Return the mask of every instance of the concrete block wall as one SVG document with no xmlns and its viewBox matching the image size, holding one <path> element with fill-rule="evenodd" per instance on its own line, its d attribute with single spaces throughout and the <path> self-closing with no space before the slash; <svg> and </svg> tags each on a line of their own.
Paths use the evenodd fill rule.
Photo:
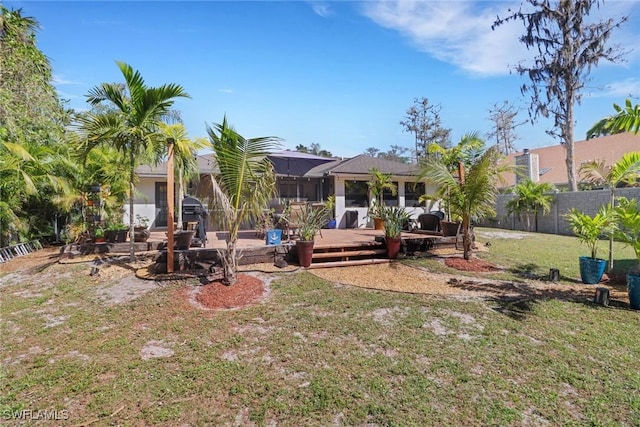
<svg viewBox="0 0 640 427">
<path fill-rule="evenodd" d="M 554 194 L 551 209 L 547 215 L 538 215 L 537 230 L 534 226 L 534 231 L 552 234 L 572 235 L 571 231 L 563 217 L 571 208 L 575 208 L 590 215 L 597 213 L 601 206 L 609 203 L 610 193 L 608 189 L 603 190 L 597 190 L 573 192 L 562 192 Z M 497 199 L 495 217 L 482 221 L 480 225 L 513 230 L 525 230 L 525 225 L 512 215 L 508 215 L 506 204 L 516 196 L 513 195 L 499 195 Z M 616 190 L 616 197 L 625 196 L 623 197 L 640 199 L 640 188 L 622 188 Z"/>
</svg>

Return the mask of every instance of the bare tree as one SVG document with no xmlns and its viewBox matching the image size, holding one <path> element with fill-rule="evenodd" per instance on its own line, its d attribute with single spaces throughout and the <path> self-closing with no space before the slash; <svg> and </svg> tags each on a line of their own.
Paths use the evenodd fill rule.
<svg viewBox="0 0 640 427">
<path fill-rule="evenodd" d="M 450 145 L 450 135 L 451 129 L 443 128 L 440 115 L 441 105 L 430 104 L 427 98 L 423 97 L 414 99 L 414 103 L 406 112 L 405 119 L 398 122 L 404 127 L 404 131 L 413 133 L 415 137 L 415 147 L 416 161 L 422 155 L 426 155 L 428 145 L 433 142 L 447 149 Z"/>
<path fill-rule="evenodd" d="M 523 84 L 521 88 L 522 94 L 531 93 L 530 117 L 535 120 L 538 116 L 553 117 L 554 127 L 546 132 L 550 135 L 559 138 L 566 150 L 566 162 L 569 187 L 570 191 L 577 191 L 577 184 L 574 160 L 574 107 L 581 102 L 582 90 L 587 82 L 590 71 L 603 59 L 613 62 L 620 60 L 624 52 L 618 47 L 608 47 L 607 43 L 612 31 L 627 20 L 626 16 L 616 21 L 611 18 L 591 23 L 585 22 L 594 6 L 599 7 L 603 0 L 527 0 L 533 8 L 533 12 L 525 12 L 521 9 L 505 18 L 498 17 L 494 23 L 492 29 L 511 21 L 517 20 L 522 21 L 525 27 L 525 33 L 518 39 L 528 48 L 537 48 L 537 55 L 531 65 L 520 64 L 514 68 L 521 75 L 528 75 L 530 84 Z"/>
<path fill-rule="evenodd" d="M 514 146 L 514 142 L 519 139 L 515 132 L 515 128 L 528 122 L 528 120 L 515 124 L 515 120 L 518 113 L 518 109 L 507 101 L 503 101 L 501 105 L 495 103 L 492 108 L 489 108 L 489 118 L 493 123 L 492 131 L 486 134 L 487 140 L 495 140 L 500 152 L 505 155 L 516 151 Z"/>
</svg>

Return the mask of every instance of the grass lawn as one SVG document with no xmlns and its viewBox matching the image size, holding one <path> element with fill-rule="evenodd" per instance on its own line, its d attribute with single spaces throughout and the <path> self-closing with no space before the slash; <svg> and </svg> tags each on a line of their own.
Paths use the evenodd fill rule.
<svg viewBox="0 0 640 427">
<path fill-rule="evenodd" d="M 640 312 L 619 308 L 602 308 L 586 301 L 530 300 L 515 303 L 383 292 L 329 283 L 305 272 L 277 276 L 263 302 L 243 309 L 205 312 L 188 305 L 185 295 L 197 282 L 165 282 L 140 296 L 114 305 L 105 296 L 106 278 L 88 276 L 88 265 L 54 265 L 30 274 L 0 274 L 0 314 L 2 321 L 0 412 L 3 424 L 18 425 L 24 422 L 11 416 L 24 411 L 56 413 L 63 420 L 42 425 L 195 425 L 319 425 L 550 425 L 640 425 Z M 577 276 L 577 256 L 585 250 L 559 236 L 544 236 L 547 251 L 535 249 L 540 243 L 535 236 L 519 242 L 521 255 L 513 254 L 514 239 L 492 239 L 491 252 L 482 256 L 512 269 L 518 278 L 522 269 L 545 276 L 551 266 L 560 268 L 563 276 Z M 168 357 L 142 358 L 144 349 L 170 350 Z M 537 266 L 525 269 L 518 264 L 525 263 Z M 565 248 L 548 254 L 552 247 Z"/>
</svg>

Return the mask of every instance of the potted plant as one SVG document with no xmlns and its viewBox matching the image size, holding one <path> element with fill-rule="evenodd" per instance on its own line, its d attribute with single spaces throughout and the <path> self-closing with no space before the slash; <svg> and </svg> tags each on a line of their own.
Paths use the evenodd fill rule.
<svg viewBox="0 0 640 427">
<path fill-rule="evenodd" d="M 103 228 L 99 227 L 96 227 L 93 232 L 94 236 L 95 243 L 101 243 L 105 242 L 105 231 Z"/>
<path fill-rule="evenodd" d="M 640 208 L 637 199 L 629 199 L 622 197 L 618 199 L 618 205 L 614 211 L 614 217 L 617 226 L 614 232 L 614 237 L 632 247 L 635 253 L 637 264 L 627 275 L 627 285 L 631 309 L 640 310 Z"/>
<path fill-rule="evenodd" d="M 388 258 L 393 259 L 397 258 L 400 250 L 401 242 L 401 235 L 404 225 L 410 218 L 410 216 L 403 207 L 385 207 L 382 211 L 383 221 L 384 219 L 385 241 Z"/>
<path fill-rule="evenodd" d="M 126 242 L 127 238 L 128 228 L 125 224 L 121 223 L 112 223 L 107 225 L 105 232 L 105 240 L 109 243 L 121 243 Z"/>
<path fill-rule="evenodd" d="M 367 183 L 371 193 L 372 199 L 371 205 L 368 212 L 368 216 L 374 220 L 374 230 L 384 230 L 384 221 L 383 217 L 384 211 L 384 190 L 389 190 L 394 197 L 397 193 L 397 186 L 393 183 L 391 174 L 382 172 L 376 168 L 371 168 L 369 171 L 371 178 Z"/>
<path fill-rule="evenodd" d="M 600 281 L 606 268 L 606 260 L 597 258 L 597 252 L 599 240 L 614 231 L 614 222 L 610 211 L 606 206 L 602 206 L 598 213 L 592 217 L 574 208 L 565 217 L 568 222 L 573 233 L 579 238 L 580 242 L 586 244 L 590 250 L 591 256 L 579 256 L 581 280 L 584 284 L 595 284 Z"/>
<path fill-rule="evenodd" d="M 326 228 L 333 229 L 337 228 L 337 222 L 335 218 L 335 195 L 331 195 L 327 197 L 327 201 L 324 203 L 324 207 L 327 212 L 328 218 Z"/>
<path fill-rule="evenodd" d="M 313 248 L 315 236 L 327 222 L 329 214 L 324 207 L 319 208 L 308 205 L 300 212 L 300 221 L 298 231 L 299 238 L 296 242 L 296 246 L 299 263 L 302 267 L 310 267 L 313 253 Z"/>
<path fill-rule="evenodd" d="M 150 232 L 148 229 L 148 218 L 138 214 L 136 217 L 136 223 L 134 226 L 134 242 L 146 242 L 150 236 Z"/>
</svg>

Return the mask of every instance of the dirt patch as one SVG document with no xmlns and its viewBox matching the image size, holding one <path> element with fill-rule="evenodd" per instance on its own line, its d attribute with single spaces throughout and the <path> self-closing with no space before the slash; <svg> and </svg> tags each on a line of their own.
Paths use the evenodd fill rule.
<svg viewBox="0 0 640 427">
<path fill-rule="evenodd" d="M 461 257 L 449 257 L 445 259 L 445 265 L 451 268 L 454 268 L 461 271 L 482 272 L 493 272 L 500 270 L 496 266 L 488 262 L 478 258 L 471 257 L 468 261 Z"/>
<path fill-rule="evenodd" d="M 142 296 L 151 291 L 160 287 L 158 283 L 153 281 L 139 279 L 131 275 L 123 277 L 115 282 L 112 280 L 104 281 L 103 286 L 96 289 L 99 299 L 107 305 L 113 305 L 126 303 Z M 118 271 L 118 276 L 122 275 L 122 271 Z"/>
<path fill-rule="evenodd" d="M 496 231 L 486 232 L 476 232 L 476 236 L 487 238 L 491 238 L 514 239 L 523 239 L 527 236 L 525 234 L 514 232 L 502 232 Z"/>
<path fill-rule="evenodd" d="M 221 281 L 217 281 L 201 286 L 195 287 L 193 291 L 190 295 L 191 302 L 199 308 L 206 310 L 221 309 L 235 309 L 244 307 L 258 302 L 267 292 L 267 288 L 264 281 L 257 277 L 246 274 L 239 274 L 237 283 L 230 286 L 224 285 Z"/>
<path fill-rule="evenodd" d="M 140 355 L 143 360 L 149 360 L 155 358 L 163 358 L 170 357 L 174 355 L 174 351 L 161 341 L 152 340 L 146 343 L 144 347 L 140 351 Z"/>
</svg>

